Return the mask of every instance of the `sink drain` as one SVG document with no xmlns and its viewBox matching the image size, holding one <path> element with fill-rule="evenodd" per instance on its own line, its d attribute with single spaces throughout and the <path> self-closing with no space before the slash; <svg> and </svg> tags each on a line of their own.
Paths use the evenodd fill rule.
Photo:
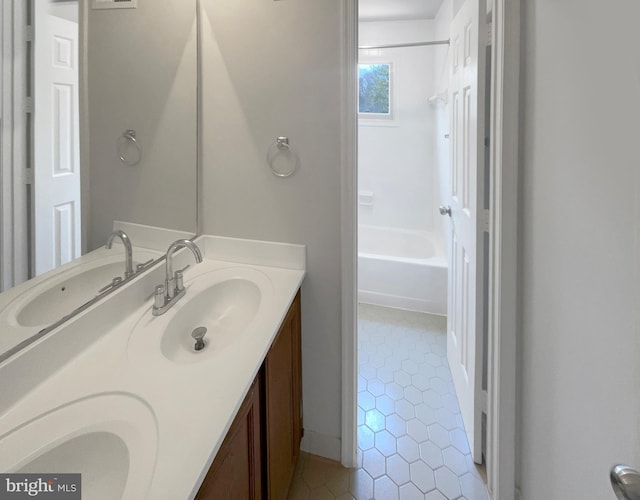
<svg viewBox="0 0 640 500">
<path fill-rule="evenodd" d="M 194 329 L 191 335 L 196 342 L 194 348 L 197 352 L 201 350 L 205 347 L 204 337 L 207 332 L 207 328 L 202 326 L 201 326 Z"/>
</svg>

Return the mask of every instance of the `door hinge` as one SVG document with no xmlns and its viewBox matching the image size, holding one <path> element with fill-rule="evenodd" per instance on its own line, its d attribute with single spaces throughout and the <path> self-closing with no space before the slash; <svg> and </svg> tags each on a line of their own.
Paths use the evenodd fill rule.
<svg viewBox="0 0 640 500">
<path fill-rule="evenodd" d="M 27 185 L 32 185 L 34 181 L 34 177 L 33 168 L 26 168 L 25 171 L 25 175 L 24 177 L 26 186 Z"/>
<path fill-rule="evenodd" d="M 481 412 L 486 413 L 484 414 L 488 413 L 488 393 L 486 390 L 482 390 L 481 393 L 481 400 L 480 404 L 481 408 Z"/>
<path fill-rule="evenodd" d="M 33 42 L 34 40 L 34 31 L 33 26 L 29 25 L 26 27 L 25 34 L 25 41 L 28 42 Z"/>
<path fill-rule="evenodd" d="M 31 97 L 26 97 L 24 101 L 24 112 L 27 113 L 33 113 L 33 98 Z"/>
<path fill-rule="evenodd" d="M 483 231 L 488 232 L 490 231 L 490 210 L 488 209 L 483 209 L 482 212 L 482 227 Z"/>
<path fill-rule="evenodd" d="M 486 26 L 487 31 L 486 34 L 486 44 L 487 46 L 491 46 L 492 44 L 492 23 L 488 23 Z"/>
</svg>

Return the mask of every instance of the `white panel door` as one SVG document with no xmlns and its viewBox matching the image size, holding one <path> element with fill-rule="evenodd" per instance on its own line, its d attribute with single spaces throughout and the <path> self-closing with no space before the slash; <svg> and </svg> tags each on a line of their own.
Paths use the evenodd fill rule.
<svg viewBox="0 0 640 500">
<path fill-rule="evenodd" d="M 467 0 L 454 19 L 451 28 L 450 65 L 450 122 L 451 166 L 449 276 L 447 355 L 473 459 L 481 463 L 481 413 L 482 323 L 483 231 L 479 220 L 483 210 L 482 182 L 484 135 L 484 85 L 485 59 L 484 22 L 485 0 Z"/>
<path fill-rule="evenodd" d="M 78 56 L 78 24 L 64 19 L 49 15 L 47 11 L 49 0 L 35 0 L 34 83 L 34 185 L 35 269 L 38 275 L 79 256 L 81 249 L 80 214 L 80 198 Z"/>
</svg>

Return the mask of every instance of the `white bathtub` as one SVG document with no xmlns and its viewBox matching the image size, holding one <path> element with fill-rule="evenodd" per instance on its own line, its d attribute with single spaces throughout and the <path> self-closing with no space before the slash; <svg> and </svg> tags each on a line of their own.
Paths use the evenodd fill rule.
<svg viewBox="0 0 640 500">
<path fill-rule="evenodd" d="M 442 315 L 447 315 L 447 259 L 443 242 L 432 233 L 424 231 L 416 231 L 370 226 L 359 226 L 358 235 L 358 298 L 360 302 Z"/>
</svg>

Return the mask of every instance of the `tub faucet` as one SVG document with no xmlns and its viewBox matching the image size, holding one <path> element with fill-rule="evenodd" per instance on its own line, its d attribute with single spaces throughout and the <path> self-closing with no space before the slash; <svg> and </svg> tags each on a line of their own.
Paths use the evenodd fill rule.
<svg viewBox="0 0 640 500">
<path fill-rule="evenodd" d="M 189 249 L 193 254 L 197 263 L 202 262 L 202 255 L 198 246 L 192 241 L 185 239 L 180 239 L 171 244 L 166 253 L 166 262 L 165 279 L 164 284 L 160 284 L 155 287 L 154 298 L 154 303 L 152 313 L 155 317 L 163 314 L 177 302 L 185 293 L 185 288 L 183 282 L 183 273 L 184 269 L 173 272 L 173 256 L 176 251 L 185 247 Z"/>
<path fill-rule="evenodd" d="M 125 279 L 128 278 L 134 274 L 133 266 L 132 247 L 131 240 L 125 232 L 121 230 L 116 230 L 109 235 L 107 242 L 105 246 L 107 249 L 111 249 L 113 241 L 116 237 L 121 239 L 125 248 Z"/>
</svg>

